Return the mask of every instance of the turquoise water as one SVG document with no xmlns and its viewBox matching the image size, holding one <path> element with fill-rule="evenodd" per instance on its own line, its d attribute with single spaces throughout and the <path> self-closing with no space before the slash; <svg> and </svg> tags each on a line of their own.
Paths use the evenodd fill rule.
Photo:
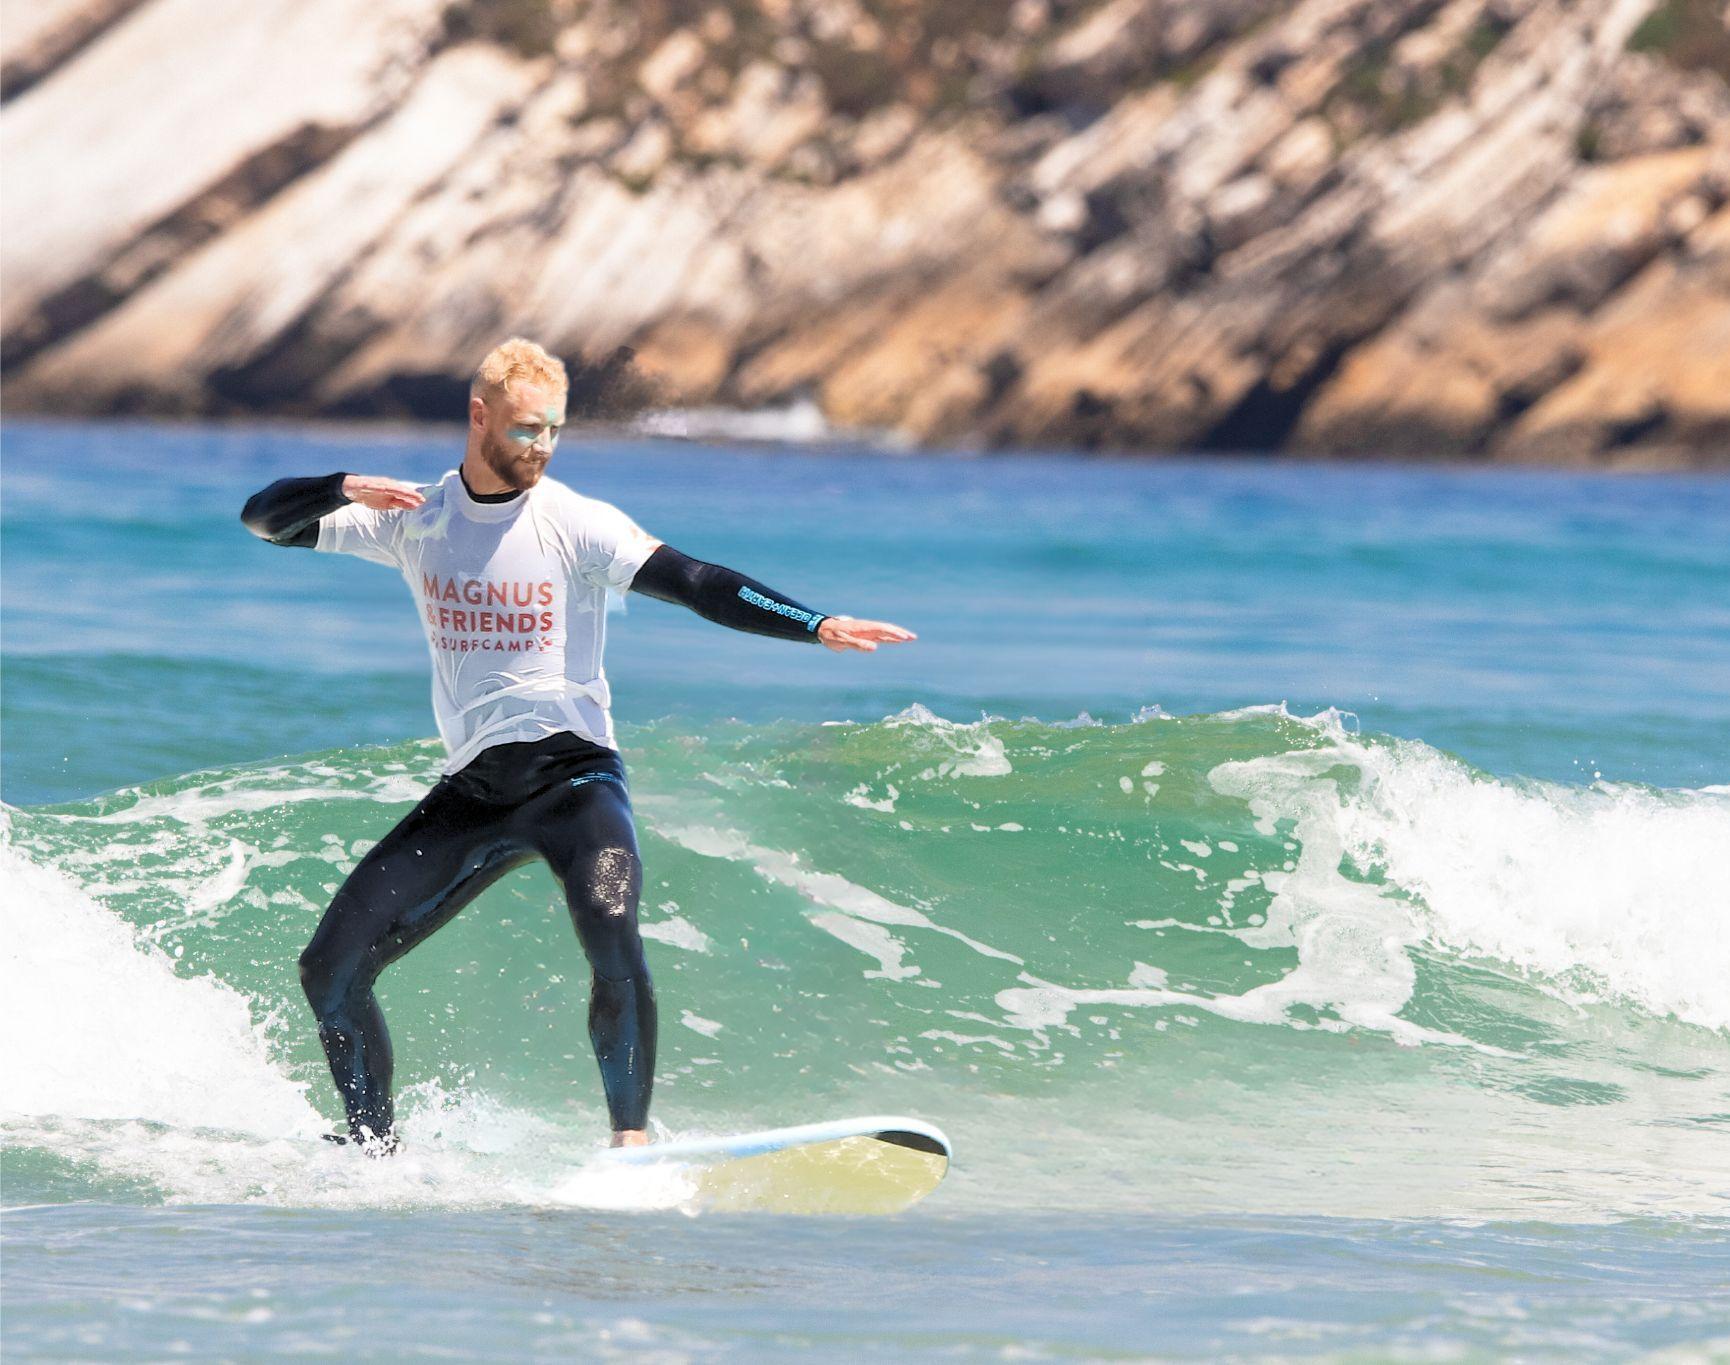
<svg viewBox="0 0 1730 1365">
<path fill-rule="evenodd" d="M 735 565 L 815 606 L 909 625 L 919 643 L 863 658 L 729 634 L 658 602 L 627 601 L 607 658 L 646 857 L 644 921 L 664 1015 L 657 1121 L 677 1136 L 884 1110 L 932 1118 L 957 1142 L 957 1168 L 932 1200 L 893 1220 L 602 1210 L 570 1186 L 605 1125 L 582 1025 L 585 971 L 548 875 L 516 873 L 385 978 L 410 1153 L 381 1168 L 315 1142 L 337 1111 L 292 967 L 335 884 L 437 774 L 423 642 L 397 576 L 371 565 L 258 545 L 235 521 L 243 497 L 275 476 L 346 468 L 430 480 L 455 461 L 452 431 L 10 424 L 5 435 L 3 760 L 6 829 L 5 1350 L 20 1356 L 359 1354 L 752 1356 L 840 1354 L 1367 1358 L 1708 1356 L 1730 1344 L 1730 483 L 1500 471 L 793 452 L 648 442 L 566 443 L 553 472 L 690 553 Z"/>
</svg>

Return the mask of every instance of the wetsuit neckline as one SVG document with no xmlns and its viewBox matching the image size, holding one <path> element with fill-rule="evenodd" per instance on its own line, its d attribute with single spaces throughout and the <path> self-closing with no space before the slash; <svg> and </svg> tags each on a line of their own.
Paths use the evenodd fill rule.
<svg viewBox="0 0 1730 1365">
<path fill-rule="evenodd" d="M 520 490 L 505 494 L 476 494 L 469 487 L 460 467 L 457 471 L 456 502 L 465 515 L 475 521 L 501 521 L 514 517 L 527 501 L 527 494 Z"/>
</svg>

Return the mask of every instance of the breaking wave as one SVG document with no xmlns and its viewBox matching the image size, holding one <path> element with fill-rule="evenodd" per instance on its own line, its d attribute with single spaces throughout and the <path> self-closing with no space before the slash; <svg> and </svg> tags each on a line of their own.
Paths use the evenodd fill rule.
<svg viewBox="0 0 1730 1365">
<path fill-rule="evenodd" d="M 757 1127 L 853 1111 L 916 1112 L 944 1124 L 960 1144 L 955 1198 L 967 1203 L 1387 1214 L 1724 1210 L 1730 1057 L 1730 791 L 1548 783 L 1488 774 L 1415 740 L 1355 733 L 1349 716 L 1266 709 L 1125 723 L 945 720 L 917 707 L 872 724 L 648 725 L 624 736 L 646 867 L 643 919 L 664 1020 L 657 1116 L 678 1133 Z M 383 979 L 412 1158 L 381 1172 L 317 1141 L 337 1110 L 295 978 L 294 960 L 343 875 L 437 775 L 439 754 L 424 742 L 188 775 L 75 803 L 6 811 L 4 1012 L 12 1058 L 0 1096 L 9 1158 L 62 1168 L 74 1188 L 127 1189 L 146 1199 L 556 1204 L 600 1137 L 604 1113 L 583 1027 L 587 974 L 551 878 L 541 869 L 509 877 Z"/>
</svg>

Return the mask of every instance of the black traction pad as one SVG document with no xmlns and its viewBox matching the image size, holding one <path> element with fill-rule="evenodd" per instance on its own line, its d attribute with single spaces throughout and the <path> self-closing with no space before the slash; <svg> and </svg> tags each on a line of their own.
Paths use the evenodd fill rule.
<svg viewBox="0 0 1730 1365">
<path fill-rule="evenodd" d="M 872 1135 L 878 1140 L 894 1145 L 929 1154 L 949 1158 L 950 1152 L 944 1144 L 924 1134 L 901 1130 L 879 1131 Z"/>
</svg>

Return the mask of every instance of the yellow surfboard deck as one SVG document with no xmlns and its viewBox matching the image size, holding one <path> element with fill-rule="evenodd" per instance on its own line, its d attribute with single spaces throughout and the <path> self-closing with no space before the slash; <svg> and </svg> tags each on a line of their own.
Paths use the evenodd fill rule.
<svg viewBox="0 0 1730 1365">
<path fill-rule="evenodd" d="M 731 1136 L 699 1138 L 610 1151 L 601 1158 L 600 1167 L 665 1180 L 669 1204 L 695 1211 L 759 1211 L 819 1214 L 872 1214 L 900 1212 L 931 1193 L 944 1178 L 951 1159 L 951 1145 L 939 1129 L 923 1121 L 901 1117 L 872 1116 Z"/>
</svg>

